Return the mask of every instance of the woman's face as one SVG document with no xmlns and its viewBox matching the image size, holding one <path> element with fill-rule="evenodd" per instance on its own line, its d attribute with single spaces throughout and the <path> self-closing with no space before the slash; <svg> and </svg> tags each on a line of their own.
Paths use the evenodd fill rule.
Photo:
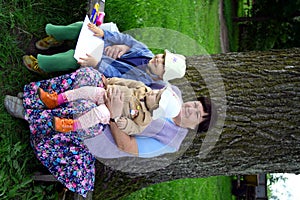
<svg viewBox="0 0 300 200">
<path fill-rule="evenodd" d="M 188 128 L 195 129 L 197 125 L 201 123 L 204 120 L 203 117 L 208 114 L 206 113 L 205 113 L 202 105 L 200 101 L 188 101 L 190 102 L 183 103 L 182 106 L 181 110 L 178 116 L 174 118 L 174 122 L 179 126 L 183 127 L 184 128 Z"/>
<path fill-rule="evenodd" d="M 152 73 L 156 75 L 161 79 L 163 79 L 163 75 L 165 71 L 164 66 L 165 58 L 164 60 L 165 55 L 163 54 L 159 54 L 155 55 L 149 62 L 148 65 L 149 69 L 151 72 Z"/>
</svg>

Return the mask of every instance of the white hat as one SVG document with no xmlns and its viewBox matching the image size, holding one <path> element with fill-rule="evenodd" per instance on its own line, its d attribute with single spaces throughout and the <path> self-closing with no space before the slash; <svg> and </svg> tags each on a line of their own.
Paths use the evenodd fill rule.
<svg viewBox="0 0 300 200">
<path fill-rule="evenodd" d="M 153 111 L 152 119 L 154 120 L 160 118 L 160 117 L 167 118 L 172 118 L 176 117 L 179 113 L 180 112 L 182 103 L 180 99 L 170 86 L 167 86 L 162 93 L 161 97 L 159 101 L 159 107 Z"/>
<path fill-rule="evenodd" d="M 171 79 L 182 78 L 185 74 L 186 68 L 186 64 L 185 60 L 186 60 L 184 56 L 179 54 L 174 54 L 170 52 L 166 49 L 165 52 L 165 71 L 163 75 L 163 80 L 166 81 L 173 80 Z"/>
</svg>

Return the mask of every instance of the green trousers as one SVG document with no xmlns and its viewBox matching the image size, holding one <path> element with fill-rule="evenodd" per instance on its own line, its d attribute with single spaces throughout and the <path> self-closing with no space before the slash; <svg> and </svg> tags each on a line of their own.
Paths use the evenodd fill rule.
<svg viewBox="0 0 300 200">
<path fill-rule="evenodd" d="M 78 64 L 76 59 L 72 56 L 74 56 L 75 49 L 74 51 L 73 49 L 66 52 L 56 54 L 52 55 L 46 55 L 38 54 L 37 57 L 39 67 L 44 71 L 49 73 L 50 72 L 65 71 L 74 70 L 78 68 L 79 68 L 79 64 Z M 47 34 L 53 36 L 56 40 L 60 41 L 67 40 L 77 40 L 80 33 L 83 22 L 77 22 L 75 23 L 64 26 L 65 25 L 57 25 L 47 24 L 45 29 Z"/>
</svg>

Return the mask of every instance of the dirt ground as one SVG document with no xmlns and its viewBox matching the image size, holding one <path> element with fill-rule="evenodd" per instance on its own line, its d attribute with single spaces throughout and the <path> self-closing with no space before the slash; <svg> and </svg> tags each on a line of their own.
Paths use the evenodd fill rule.
<svg viewBox="0 0 300 200">
<path fill-rule="evenodd" d="M 220 0 L 219 8 L 219 12 L 220 28 L 220 38 L 222 53 L 225 53 L 230 51 L 229 46 L 228 34 L 228 30 L 226 24 L 223 12 L 224 2 L 223 0 Z"/>
</svg>

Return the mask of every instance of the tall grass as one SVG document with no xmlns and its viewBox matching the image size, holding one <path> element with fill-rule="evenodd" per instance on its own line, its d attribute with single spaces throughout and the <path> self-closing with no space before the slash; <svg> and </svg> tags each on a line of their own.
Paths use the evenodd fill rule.
<svg viewBox="0 0 300 200">
<path fill-rule="evenodd" d="M 35 37 L 45 36 L 44 27 L 46 23 L 61 24 L 67 24 L 84 19 L 84 17 L 87 12 L 87 1 L 75 0 L 70 1 L 66 0 L 2 0 L 0 7 L 0 26 L 2 31 L 0 35 L 0 84 L 1 92 L 0 101 L 3 102 L 5 94 L 15 95 L 22 90 L 24 85 L 32 81 L 40 80 L 46 78 L 30 73 L 22 64 L 22 57 L 26 52 L 31 39 Z M 201 0 L 197 1 L 181 0 L 172 0 L 168 1 L 154 0 L 149 1 L 139 0 L 129 0 L 131 1 L 117 0 L 112 1 L 107 0 L 105 9 L 106 13 L 105 21 L 112 21 L 118 24 L 121 31 L 127 30 L 140 27 L 162 27 L 178 31 L 189 36 L 194 39 L 210 53 L 216 53 L 220 52 L 218 11 L 218 0 Z M 11 117 L 5 110 L 3 103 L 0 103 L 0 153 L 1 157 L 0 182 L 0 199 L 57 199 L 56 184 L 45 184 L 33 182 L 31 178 L 33 173 L 38 170 L 45 170 L 35 157 L 29 142 L 30 133 L 28 129 L 28 125 L 25 121 Z M 210 182 L 209 179 L 193 179 L 176 182 L 171 186 L 166 186 L 168 190 L 173 187 L 179 190 L 182 187 L 187 188 L 191 185 L 196 186 L 191 189 L 192 192 L 199 185 L 204 189 L 204 183 L 200 184 L 198 181 Z M 142 189 L 142 193 L 149 195 L 149 191 Z M 163 198 L 168 199 L 167 192 Z M 186 195 L 179 198 L 188 198 Z"/>
</svg>

